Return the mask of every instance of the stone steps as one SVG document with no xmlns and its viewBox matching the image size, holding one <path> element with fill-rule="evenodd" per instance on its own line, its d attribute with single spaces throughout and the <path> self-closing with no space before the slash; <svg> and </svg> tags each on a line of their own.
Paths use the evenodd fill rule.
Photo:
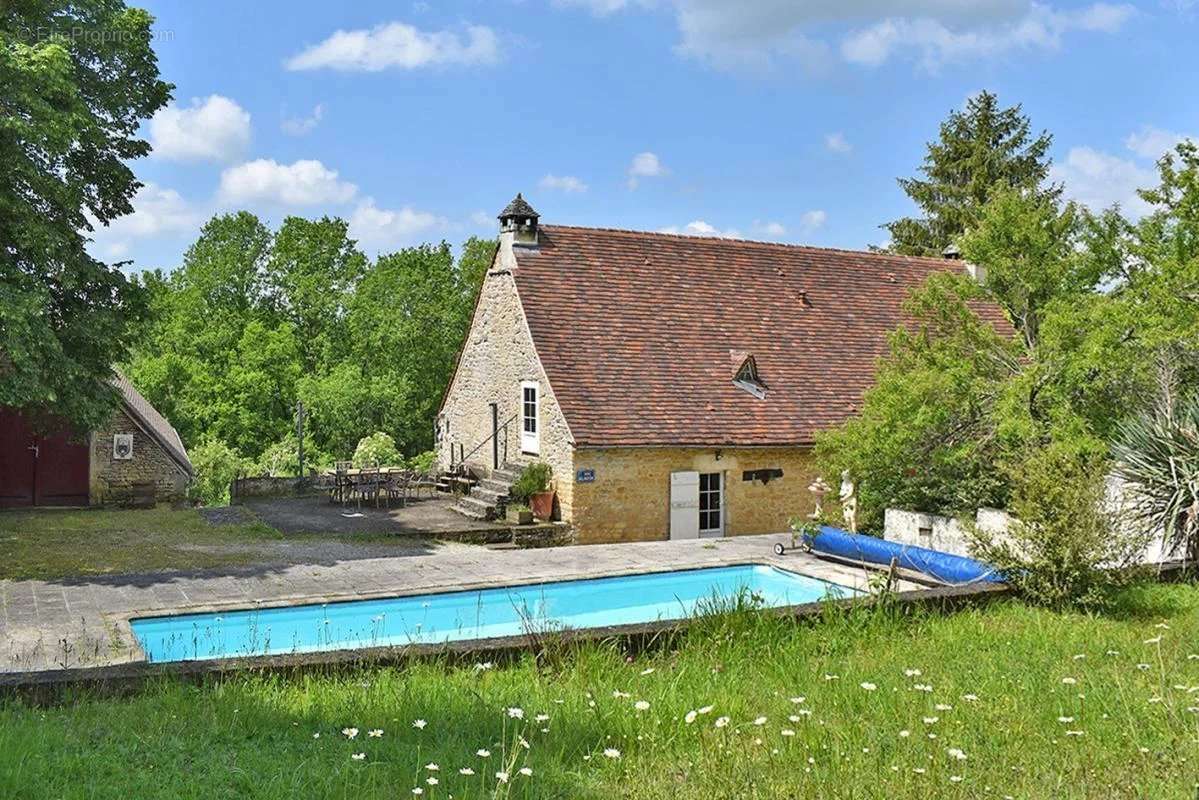
<svg viewBox="0 0 1199 800">
<path fill-rule="evenodd" d="M 462 496 L 452 508 L 467 517 L 478 520 L 493 520 L 501 515 L 508 502 L 512 484 L 519 478 L 522 467 L 505 463 L 500 469 L 493 470 L 490 476 L 482 480 L 470 490 L 470 494 Z"/>
</svg>

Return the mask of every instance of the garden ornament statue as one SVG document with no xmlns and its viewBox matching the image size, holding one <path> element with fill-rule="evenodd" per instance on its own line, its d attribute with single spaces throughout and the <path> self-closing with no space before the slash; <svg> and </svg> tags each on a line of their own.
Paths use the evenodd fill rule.
<svg viewBox="0 0 1199 800">
<path fill-rule="evenodd" d="M 849 472 L 846 470 L 841 473 L 841 484 L 839 494 L 844 522 L 847 530 L 853 533 L 857 533 L 857 501 L 856 486 L 849 476 Z"/>
<path fill-rule="evenodd" d="M 817 477 L 808 488 L 815 498 L 814 509 L 808 517 L 815 521 L 820 520 L 823 515 L 823 510 L 822 506 L 824 498 L 832 489 L 821 477 Z"/>
</svg>

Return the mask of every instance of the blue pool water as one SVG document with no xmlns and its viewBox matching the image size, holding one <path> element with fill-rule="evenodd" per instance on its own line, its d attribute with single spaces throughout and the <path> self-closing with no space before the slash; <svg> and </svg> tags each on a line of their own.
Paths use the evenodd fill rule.
<svg viewBox="0 0 1199 800">
<path fill-rule="evenodd" d="M 745 565 L 515 586 L 492 589 L 276 608 L 133 619 L 132 629 L 150 662 L 210 659 L 443 642 L 686 618 L 718 601 L 728 601 L 748 593 L 768 608 L 857 595 L 857 590 L 767 566 Z"/>
</svg>

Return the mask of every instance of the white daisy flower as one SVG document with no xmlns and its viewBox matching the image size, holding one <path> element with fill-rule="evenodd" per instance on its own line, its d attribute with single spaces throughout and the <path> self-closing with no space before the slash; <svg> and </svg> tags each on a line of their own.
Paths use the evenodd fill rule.
<svg viewBox="0 0 1199 800">
<path fill-rule="evenodd" d="M 356 761 L 364 760 L 366 756 L 365 753 L 360 752 L 360 753 L 351 754 L 351 758 Z"/>
<path fill-rule="evenodd" d="M 509 779 L 509 773 L 502 771 L 497 771 L 495 774 L 495 778 L 501 783 L 507 783 Z"/>
<path fill-rule="evenodd" d="M 422 730 L 426 727 L 427 723 L 424 719 L 416 719 L 412 724 L 413 727 L 419 730 Z"/>
<path fill-rule="evenodd" d="M 695 720 L 697 718 L 698 712 L 693 710 L 687 712 L 684 718 L 686 724 L 692 724 Z"/>
<path fill-rule="evenodd" d="M 614 748 L 606 748 L 603 752 L 604 756 L 610 759 L 619 759 L 621 755 L 620 751 Z"/>
<path fill-rule="evenodd" d="M 648 710 L 650 707 L 650 703 L 644 700 L 640 700 L 634 703 L 634 707 L 636 710 L 641 711 Z"/>
<path fill-rule="evenodd" d="M 515 719 L 524 719 L 524 713 L 523 709 L 516 707 L 509 707 L 506 711 L 508 717 Z"/>
<path fill-rule="evenodd" d="M 464 767 L 459 769 L 459 774 L 466 776 L 472 776 L 475 774 L 473 769 L 469 767 Z"/>
<path fill-rule="evenodd" d="M 345 736 L 349 739 L 355 739 L 360 731 L 356 728 L 343 728 L 341 732 Z"/>
<path fill-rule="evenodd" d="M 715 728 L 721 728 L 725 727 L 729 724 L 730 720 L 729 716 L 720 716 L 715 722 Z"/>
<path fill-rule="evenodd" d="M 518 770 L 519 774 L 527 777 L 533 775 L 533 770 L 529 767 L 525 766 Z"/>
<path fill-rule="evenodd" d="M 877 688 L 876 684 L 869 682 L 861 682 L 860 685 L 861 688 L 867 691 L 875 691 Z"/>
</svg>

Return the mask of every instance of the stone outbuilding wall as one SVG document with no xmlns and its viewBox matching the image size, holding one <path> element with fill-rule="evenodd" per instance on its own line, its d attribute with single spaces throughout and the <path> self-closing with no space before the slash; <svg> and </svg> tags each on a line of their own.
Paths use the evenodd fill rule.
<svg viewBox="0 0 1199 800">
<path fill-rule="evenodd" d="M 539 360 L 511 272 L 515 262 L 507 263 L 501 255 L 487 274 L 462 353 L 437 424 L 438 467 L 448 470 L 461 446 L 466 454 L 492 435 L 491 403 L 496 403 L 499 425 L 509 419 L 505 440 L 500 442 L 500 460 L 513 464 L 525 464 L 539 460 L 550 464 L 563 520 L 572 519 L 573 442 L 569 429 Z M 520 425 L 521 383 L 534 380 L 539 386 L 539 411 L 540 453 L 534 456 L 520 452 Z M 471 469 L 483 475 L 489 474 L 493 463 L 492 445 L 488 442 L 466 460 Z"/>
<path fill-rule="evenodd" d="M 665 540 L 670 536 L 670 483 L 672 471 L 723 472 L 725 536 L 785 532 L 792 517 L 808 515 L 813 509 L 814 500 L 807 488 L 817 474 L 810 451 L 800 448 L 737 448 L 717 450 L 710 448 L 647 448 L 578 449 L 574 459 L 575 469 L 594 472 L 594 480 L 573 485 L 574 532 L 578 543 Z M 744 472 L 780 468 L 784 474 L 765 483 L 758 480 L 744 481 Z"/>
<path fill-rule="evenodd" d="M 158 502 L 175 502 L 185 498 L 190 476 L 137 421 L 132 418 L 124 407 L 119 407 L 110 417 L 107 423 L 93 432 L 90 437 L 90 492 L 92 505 L 120 505 L 134 502 L 139 487 L 153 486 L 154 499 Z M 133 434 L 133 455 L 131 459 L 116 459 L 113 452 L 113 434 Z"/>
</svg>

